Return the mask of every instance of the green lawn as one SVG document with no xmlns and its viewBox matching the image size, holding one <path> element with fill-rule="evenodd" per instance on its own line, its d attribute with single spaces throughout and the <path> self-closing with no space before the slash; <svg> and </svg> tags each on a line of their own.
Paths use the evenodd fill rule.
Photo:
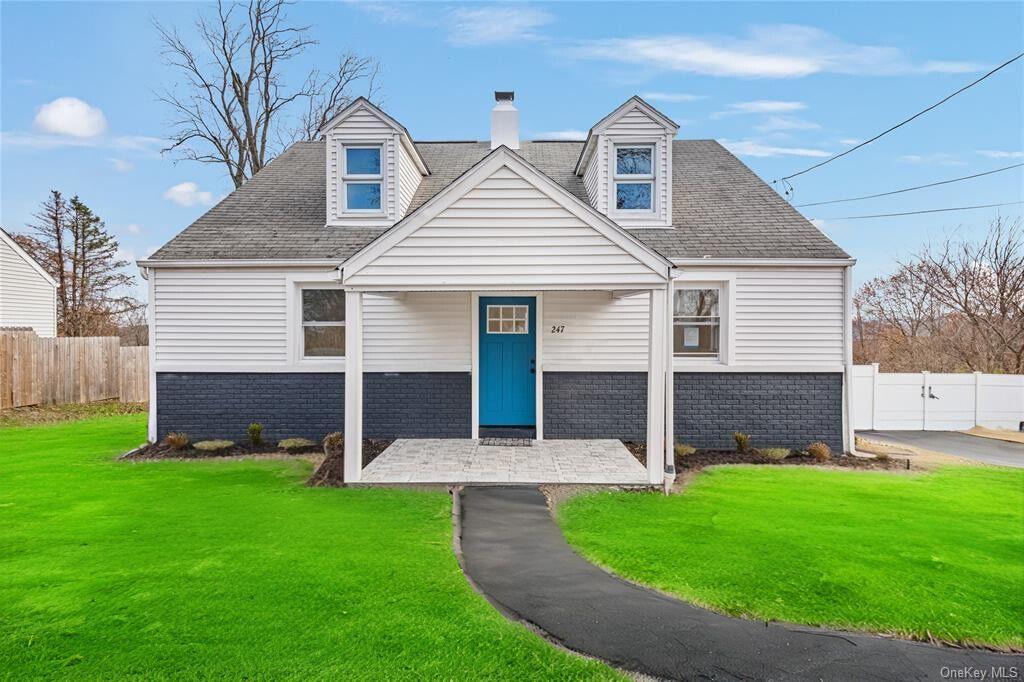
<svg viewBox="0 0 1024 682">
<path fill-rule="evenodd" d="M 522 627 L 507 622 L 466 584 L 451 551 L 450 501 L 446 494 L 390 490 L 307 489 L 302 485 L 311 468 L 302 461 L 115 462 L 112 457 L 144 440 L 145 415 L 126 415 L 44 426 L 0 430 L 0 677 L 169 678 L 483 679 L 596 678 L 616 676 L 609 668 L 557 650 Z"/>
<path fill-rule="evenodd" d="M 598 493 L 573 499 L 560 508 L 559 520 L 570 542 L 585 556 L 625 577 L 734 615 L 895 633 L 920 638 L 930 634 L 946 641 L 985 643 L 1010 648 L 1024 648 L 1024 470 L 985 467 L 949 468 L 923 476 L 786 467 L 723 467 L 705 471 L 684 494 L 671 496 L 629 493 Z"/>
</svg>

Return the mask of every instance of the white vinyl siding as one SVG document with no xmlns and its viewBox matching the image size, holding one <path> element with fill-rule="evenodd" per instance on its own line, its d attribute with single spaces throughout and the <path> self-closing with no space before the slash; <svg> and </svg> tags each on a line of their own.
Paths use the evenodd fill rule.
<svg viewBox="0 0 1024 682">
<path fill-rule="evenodd" d="M 281 268 L 151 269 L 154 286 L 156 371 L 232 371 L 338 371 L 339 366 L 322 368 L 293 363 L 288 347 L 289 278 L 302 281 L 302 270 Z M 818 370 L 843 366 L 843 268 L 795 268 L 731 267 L 734 313 L 722 321 L 721 334 L 733 343 L 733 364 L 727 370 L 770 371 L 774 368 Z M 399 296 L 366 295 L 364 299 L 364 364 L 366 371 L 470 371 L 472 334 L 470 293 L 466 292 L 409 292 Z M 617 298 L 607 291 L 549 291 L 544 291 L 541 366 L 545 371 L 646 371 L 648 339 L 648 296 L 644 294 Z M 441 253 L 451 271 L 462 262 L 492 257 L 504 228 L 493 228 L 490 246 L 449 236 L 433 236 L 425 247 Z M 564 235 L 554 239 L 541 259 L 565 259 L 554 251 L 576 238 Z M 501 258 L 517 258 L 532 251 L 517 240 Z M 577 253 L 596 251 L 596 255 L 613 255 L 606 245 L 573 246 Z M 676 372 L 695 369 L 676 360 Z M 330 276 L 330 269 L 312 272 L 317 277 Z M 683 270 L 699 277 L 700 267 Z M 512 275 L 502 275 L 504 282 L 519 281 Z M 561 333 L 552 333 L 553 326 L 565 326 Z M 517 270 L 528 274 L 532 269 L 519 265 Z"/>
<path fill-rule="evenodd" d="M 363 353 L 364 371 L 382 372 L 471 371 L 471 327 L 470 294 L 461 292 L 439 293 L 411 293 L 398 298 L 368 294 L 363 298 L 364 338 Z"/>
<path fill-rule="evenodd" d="M 609 292 L 579 292 L 546 292 L 543 301 L 544 320 L 540 331 L 543 335 L 543 353 L 542 366 L 545 371 L 647 371 L 649 295 L 645 294 L 615 299 Z"/>
<path fill-rule="evenodd" d="M 843 344 L 844 317 L 843 268 L 737 269 L 735 301 L 734 359 L 736 364 L 775 365 L 812 364 L 819 365 L 842 365 L 844 361 Z"/>
<path fill-rule="evenodd" d="M 465 288 L 508 285 L 565 288 L 602 282 L 627 287 L 657 284 L 662 278 L 628 252 L 579 218 L 508 167 L 501 167 L 433 218 L 345 281 L 350 286 L 432 286 Z"/>
<path fill-rule="evenodd" d="M 397 221 L 406 215 L 411 201 L 421 181 L 422 177 L 413 160 L 402 144 L 398 144 L 398 208 Z"/>
<path fill-rule="evenodd" d="M 584 185 L 591 205 L 599 212 L 606 215 L 608 211 L 607 202 L 608 195 L 606 189 L 609 182 L 608 175 L 609 167 L 606 154 L 608 145 L 598 144 L 593 157 L 587 166 L 584 175 Z"/>
<path fill-rule="evenodd" d="M 398 134 L 389 124 L 367 109 L 361 108 L 352 113 L 327 133 L 327 182 L 328 224 L 339 226 L 349 224 L 363 226 L 380 224 L 389 225 L 397 221 L 398 201 L 395 190 L 398 163 L 397 158 Z M 345 191 L 340 177 L 342 148 L 346 145 L 367 145 L 378 144 L 382 146 L 381 170 L 383 175 L 382 200 L 383 217 L 371 218 L 364 214 L 346 214 L 344 210 L 344 200 L 340 193 Z"/>
<path fill-rule="evenodd" d="M 208 366 L 208 371 L 230 371 L 231 367 L 255 364 L 284 364 L 288 361 L 287 346 L 287 293 L 284 271 L 252 268 L 196 269 L 152 269 L 154 302 L 155 361 L 159 372 L 162 365 L 182 364 Z"/>
<path fill-rule="evenodd" d="M 0 326 L 32 327 L 36 334 L 41 337 L 56 337 L 56 290 L 52 282 L 42 275 L 20 250 L 14 248 L 0 238 Z"/>
</svg>

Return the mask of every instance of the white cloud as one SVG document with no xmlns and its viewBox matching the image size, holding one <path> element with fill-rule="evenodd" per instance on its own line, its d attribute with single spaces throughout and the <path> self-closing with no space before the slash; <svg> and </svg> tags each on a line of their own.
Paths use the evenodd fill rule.
<svg viewBox="0 0 1024 682">
<path fill-rule="evenodd" d="M 795 117 L 777 116 L 770 116 L 762 123 L 756 126 L 756 130 L 763 132 L 787 131 L 806 130 L 816 130 L 822 128 L 819 124 Z"/>
<path fill-rule="evenodd" d="M 535 40 L 540 37 L 535 30 L 554 21 L 554 16 L 545 11 L 527 6 L 517 5 L 513 6 L 488 6 L 453 10 L 450 15 L 448 41 L 455 46 L 475 46 L 505 43 L 523 40 Z"/>
<path fill-rule="evenodd" d="M 541 132 L 536 135 L 535 139 L 540 140 L 566 140 L 581 141 L 586 139 L 587 131 L 572 129 L 565 130 Z"/>
<path fill-rule="evenodd" d="M 729 105 L 727 109 L 716 113 L 714 117 L 737 114 L 771 114 L 788 113 L 805 109 L 807 106 L 804 102 L 796 101 L 764 100 L 756 100 L 752 101 L 739 102 Z"/>
<path fill-rule="evenodd" d="M 1015 159 L 1024 158 L 1024 151 L 985 150 L 980 150 L 976 153 L 989 158 L 1000 159 Z"/>
<path fill-rule="evenodd" d="M 103 112 L 81 100 L 73 97 L 61 97 L 40 107 L 33 122 L 33 127 L 40 132 L 77 138 L 94 138 L 105 132 L 107 123 Z"/>
<path fill-rule="evenodd" d="M 858 145 L 864 141 L 856 138 L 843 138 L 838 140 L 839 144 L 853 146 Z"/>
<path fill-rule="evenodd" d="M 719 142 L 733 153 L 740 156 L 759 157 L 794 156 L 820 158 L 829 157 L 831 153 L 823 150 L 808 148 L 774 146 L 754 140 L 731 140 L 723 139 Z"/>
<path fill-rule="evenodd" d="M 129 234 L 134 235 L 139 235 L 141 232 L 141 228 L 138 224 L 132 223 L 127 225 L 126 226 L 126 230 Z"/>
<path fill-rule="evenodd" d="M 965 162 L 955 155 L 946 153 L 933 153 L 920 155 L 915 154 L 898 156 L 899 161 L 906 163 L 928 165 L 933 165 L 952 166 L 965 165 Z"/>
<path fill-rule="evenodd" d="M 118 158 L 109 158 L 108 160 L 113 166 L 114 170 L 120 173 L 127 173 L 134 169 L 134 164 L 126 160 Z"/>
<path fill-rule="evenodd" d="M 659 101 L 676 103 L 681 102 L 692 102 L 704 99 L 708 96 L 685 93 L 649 92 L 641 94 L 642 99 L 653 101 Z"/>
<path fill-rule="evenodd" d="M 901 48 L 850 43 L 813 26 L 783 24 L 752 26 L 741 36 L 671 34 L 658 36 L 589 40 L 568 48 L 568 53 L 578 58 L 642 65 L 646 67 L 715 76 L 755 78 L 795 78 L 823 72 L 865 75 L 893 75 L 913 73 L 960 73 L 981 70 L 981 65 L 967 62 L 939 61 L 914 62 Z"/>
<path fill-rule="evenodd" d="M 133 151 L 151 154 L 158 154 L 166 141 L 161 138 L 151 136 L 137 135 L 125 135 L 114 137 L 110 142 L 110 147 L 127 151 Z"/>
<path fill-rule="evenodd" d="M 28 133 L 15 131 L 0 133 L 0 144 L 7 146 L 40 149 L 50 149 L 68 146 L 95 146 L 97 141 L 90 139 L 75 138 L 59 135 Z"/>
<path fill-rule="evenodd" d="M 194 182 L 182 182 L 170 188 L 164 192 L 162 197 L 181 206 L 189 207 L 196 205 L 209 205 L 213 203 L 213 194 L 208 191 L 204 191 L 200 190 L 198 184 Z"/>
<path fill-rule="evenodd" d="M 826 220 L 818 218 L 812 218 L 808 220 L 818 229 L 823 231 L 829 227 L 829 222 L 828 224 Z"/>
</svg>

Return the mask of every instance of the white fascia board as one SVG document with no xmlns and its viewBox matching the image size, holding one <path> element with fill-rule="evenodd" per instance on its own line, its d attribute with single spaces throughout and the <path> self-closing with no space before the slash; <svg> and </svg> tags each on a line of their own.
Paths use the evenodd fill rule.
<svg viewBox="0 0 1024 682">
<path fill-rule="evenodd" d="M 45 278 L 48 283 L 55 288 L 58 286 L 53 277 L 5 231 L 0 228 L 0 239 L 11 247 L 17 255 L 18 255 L 25 261 L 39 274 Z"/>
<path fill-rule="evenodd" d="M 144 259 L 136 261 L 136 265 L 141 268 L 210 268 L 233 267 L 297 267 L 339 267 L 343 261 L 339 259 L 228 259 L 162 260 Z"/>
<path fill-rule="evenodd" d="M 673 265 L 683 267 L 706 266 L 714 267 L 719 266 L 790 266 L 813 267 L 846 267 L 856 264 L 856 259 L 850 258 L 844 259 L 822 258 L 755 258 L 751 259 L 719 258 L 687 258 L 683 259 L 672 259 Z"/>
<path fill-rule="evenodd" d="M 343 280 L 353 276 L 415 231 L 437 216 L 478 183 L 500 168 L 506 166 L 523 177 L 551 199 L 583 221 L 659 275 L 666 278 L 673 264 L 585 202 L 574 196 L 507 147 L 500 146 L 466 172 L 454 182 L 397 223 L 392 229 L 371 242 L 345 262 Z"/>
</svg>

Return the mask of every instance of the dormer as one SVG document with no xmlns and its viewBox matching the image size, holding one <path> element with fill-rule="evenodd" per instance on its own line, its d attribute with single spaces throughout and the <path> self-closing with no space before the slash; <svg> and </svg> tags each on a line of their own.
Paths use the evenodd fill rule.
<svg viewBox="0 0 1024 682">
<path fill-rule="evenodd" d="M 594 207 L 624 228 L 663 228 L 672 226 L 672 197 L 671 186 L 672 164 L 672 142 L 680 126 L 635 95 L 592 127 L 588 134 L 575 171 L 584 181 L 589 200 Z"/>
<path fill-rule="evenodd" d="M 421 180 L 429 171 L 407 130 L 400 124 L 366 99 L 361 96 L 330 120 L 319 132 L 326 145 L 327 211 L 326 222 L 327 226 L 389 227 L 403 218 Z"/>
</svg>

